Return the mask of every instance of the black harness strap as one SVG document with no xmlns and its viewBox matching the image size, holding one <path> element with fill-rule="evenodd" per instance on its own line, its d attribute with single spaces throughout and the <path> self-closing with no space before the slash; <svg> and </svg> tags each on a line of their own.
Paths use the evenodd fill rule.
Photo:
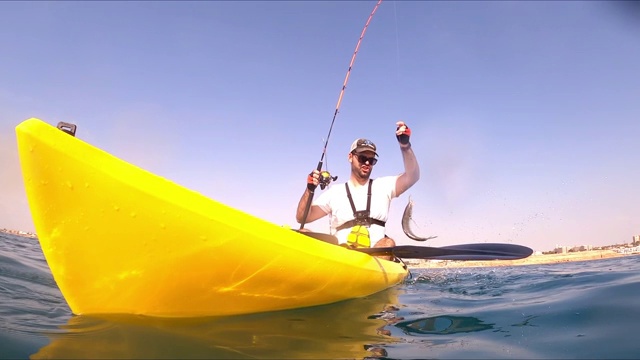
<svg viewBox="0 0 640 360">
<path fill-rule="evenodd" d="M 355 207 L 349 187 L 347 182 L 345 182 L 345 186 L 348 199 L 354 215 L 357 211 Z M 366 210 L 368 211 L 370 207 L 371 188 L 372 180 L 370 180 L 368 185 L 367 200 L 367 206 Z"/>
<path fill-rule="evenodd" d="M 368 186 L 366 211 L 357 211 L 354 204 L 351 193 L 347 182 L 345 184 L 347 196 L 354 214 L 354 219 L 346 222 L 339 226 L 338 226 L 336 230 L 340 230 L 353 227 L 353 226 L 360 225 L 368 226 L 374 224 L 384 227 L 386 222 L 370 217 L 370 209 L 371 201 L 372 185 L 373 179 L 370 179 Z"/>
<path fill-rule="evenodd" d="M 359 224 L 358 220 L 354 219 L 344 223 L 336 228 L 336 232 L 337 231 L 347 228 L 350 228 L 357 225 L 365 225 L 360 223 Z M 367 220 L 371 223 L 369 225 L 375 224 L 384 227 L 386 224 L 386 222 L 374 218 L 370 218 Z"/>
</svg>

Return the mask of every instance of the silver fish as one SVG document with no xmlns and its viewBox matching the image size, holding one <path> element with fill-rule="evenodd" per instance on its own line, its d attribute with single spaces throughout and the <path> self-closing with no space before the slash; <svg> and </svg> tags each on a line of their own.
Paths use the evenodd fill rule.
<svg viewBox="0 0 640 360">
<path fill-rule="evenodd" d="M 409 201 L 404 210 L 402 221 L 402 228 L 406 236 L 416 241 L 424 241 L 432 239 L 438 236 L 421 237 L 414 234 L 409 225 L 410 221 L 413 221 L 412 216 L 413 202 L 409 196 Z"/>
</svg>

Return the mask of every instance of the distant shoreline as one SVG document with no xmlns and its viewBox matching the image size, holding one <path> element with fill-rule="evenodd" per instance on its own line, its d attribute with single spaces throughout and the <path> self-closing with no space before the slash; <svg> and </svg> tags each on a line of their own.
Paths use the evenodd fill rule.
<svg viewBox="0 0 640 360">
<path fill-rule="evenodd" d="M 560 254 L 555 254 L 533 255 L 525 259 L 511 260 L 475 261 L 430 260 L 424 261 L 421 263 L 409 267 L 417 269 L 428 268 L 456 268 L 479 267 L 491 267 L 514 266 L 549 264 L 583 261 L 598 260 L 612 258 L 631 256 L 640 254 L 621 254 L 612 250 L 593 250 Z"/>
<path fill-rule="evenodd" d="M 1 230 L 0 228 L 0 233 L 4 233 L 19 236 L 32 238 L 36 238 L 37 237 L 36 234 L 28 232 L 15 230 L 5 229 L 7 228 L 2 228 Z"/>
</svg>

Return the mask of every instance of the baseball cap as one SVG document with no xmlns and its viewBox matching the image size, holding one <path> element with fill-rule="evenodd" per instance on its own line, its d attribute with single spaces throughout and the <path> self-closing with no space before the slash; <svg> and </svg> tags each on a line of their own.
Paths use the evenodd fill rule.
<svg viewBox="0 0 640 360">
<path fill-rule="evenodd" d="M 369 140 L 363 138 L 359 138 L 354 141 L 351 146 L 350 151 L 351 153 L 356 152 L 354 153 L 358 153 L 366 151 L 373 151 L 376 156 L 379 156 L 376 152 L 376 147 L 374 143 Z"/>
</svg>

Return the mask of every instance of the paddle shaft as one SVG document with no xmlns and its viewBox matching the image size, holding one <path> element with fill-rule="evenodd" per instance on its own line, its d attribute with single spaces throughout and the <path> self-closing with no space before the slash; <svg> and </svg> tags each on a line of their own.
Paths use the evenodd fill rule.
<svg viewBox="0 0 640 360">
<path fill-rule="evenodd" d="M 472 260 L 513 260 L 525 258 L 532 254 L 533 250 L 524 246 L 511 244 L 491 243 L 479 243 L 477 244 L 471 244 L 457 245 L 437 248 L 435 247 L 430 247 L 403 245 L 392 247 L 369 248 L 353 249 L 356 251 L 363 252 L 373 256 L 386 255 L 392 255 L 401 258 L 428 259 L 453 260 L 467 261 Z"/>
<path fill-rule="evenodd" d="M 533 253 L 532 249 L 521 245 L 498 243 L 477 243 L 473 244 L 456 245 L 441 247 L 434 247 L 402 245 L 391 247 L 356 248 L 352 250 L 369 254 L 373 256 L 386 255 L 391 255 L 401 258 L 428 259 L 455 260 L 465 261 L 466 260 L 513 260 L 525 258 L 529 256 Z M 333 235 L 322 233 L 305 231 L 299 233 L 331 244 L 338 245 L 338 239 Z"/>
</svg>

